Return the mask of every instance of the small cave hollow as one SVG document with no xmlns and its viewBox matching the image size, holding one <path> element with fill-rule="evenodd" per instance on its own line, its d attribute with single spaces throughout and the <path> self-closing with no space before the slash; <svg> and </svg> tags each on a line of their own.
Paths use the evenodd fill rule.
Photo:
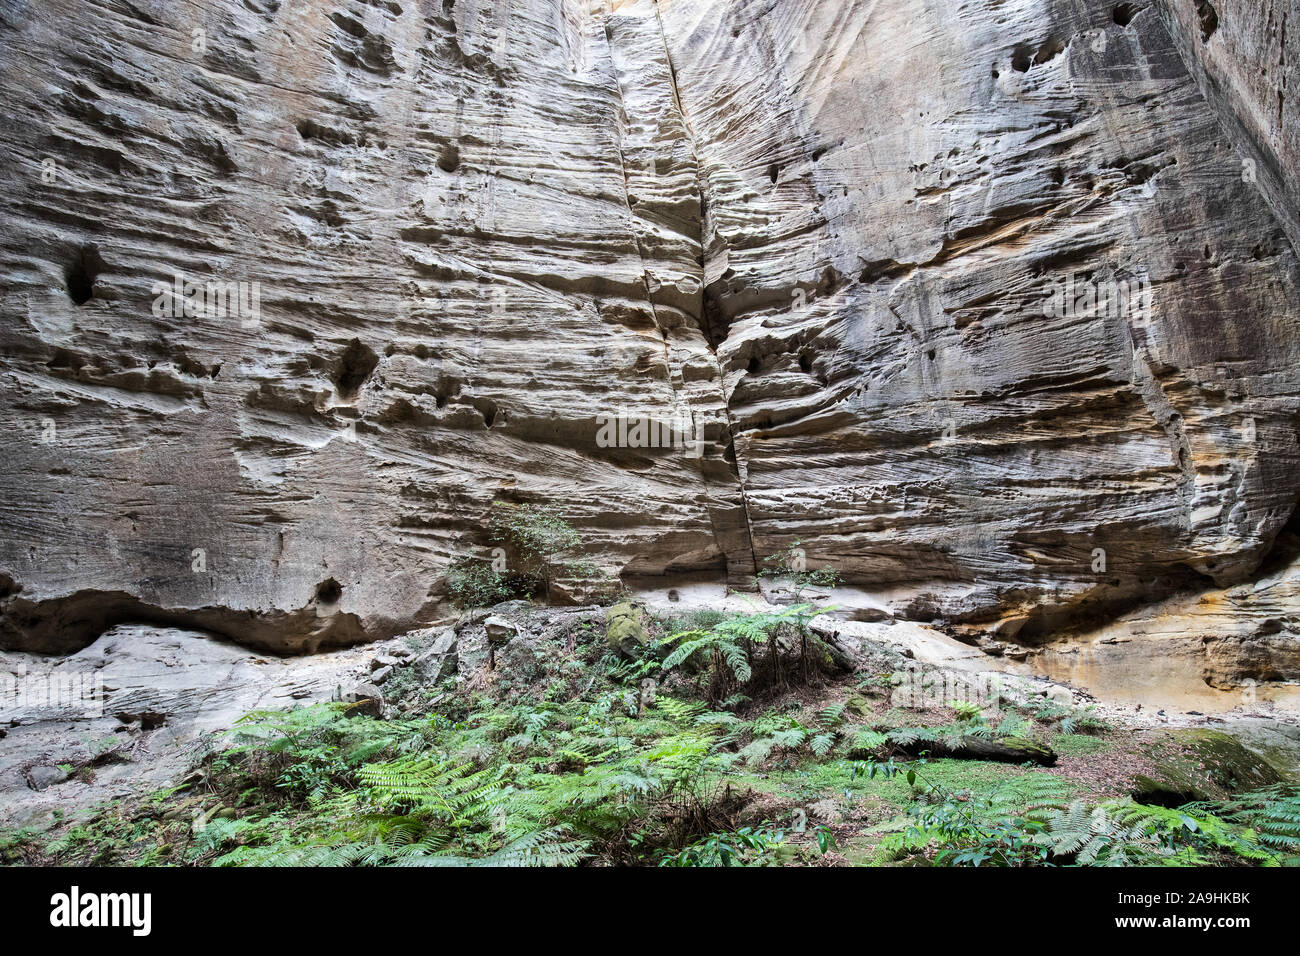
<svg viewBox="0 0 1300 956">
<path fill-rule="evenodd" d="M 69 297 L 77 305 L 84 305 L 95 297 L 95 282 L 106 266 L 96 247 L 92 245 L 86 245 L 79 250 L 65 269 L 64 273 L 66 286 Z"/>
<path fill-rule="evenodd" d="M 1058 38 L 1053 38 L 1044 42 L 1038 49 L 1033 58 L 1033 65 L 1041 65 L 1049 62 L 1064 52 L 1066 45 L 1064 41 Z"/>
<path fill-rule="evenodd" d="M 1219 16 L 1215 7 L 1207 0 L 1197 0 L 1196 8 L 1201 30 L 1203 42 L 1207 43 L 1217 31 L 1219 24 Z"/>
<path fill-rule="evenodd" d="M 453 173 L 457 172 L 460 166 L 460 152 L 457 143 L 450 143 L 441 150 L 437 162 L 438 167 L 444 172 L 449 173 Z"/>
<path fill-rule="evenodd" d="M 378 365 L 379 357 L 375 352 L 357 339 L 353 339 L 338 360 L 332 380 L 340 398 L 346 401 L 355 399 Z"/>
<path fill-rule="evenodd" d="M 317 605 L 333 605 L 338 603 L 341 599 L 343 591 L 342 586 L 331 576 L 319 584 L 315 592 L 315 601 Z"/>
</svg>

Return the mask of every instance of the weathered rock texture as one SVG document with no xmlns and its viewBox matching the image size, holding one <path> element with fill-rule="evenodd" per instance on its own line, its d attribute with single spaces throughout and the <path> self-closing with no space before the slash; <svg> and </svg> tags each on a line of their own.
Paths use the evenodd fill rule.
<svg viewBox="0 0 1300 956">
<path fill-rule="evenodd" d="M 493 499 L 549 502 L 575 521 L 606 568 L 636 584 L 709 579 L 743 585 L 767 555 L 800 539 L 811 563 L 839 567 L 866 608 L 1035 636 L 1184 589 L 1231 586 L 1255 573 L 1296 504 L 1300 353 L 1297 257 L 1284 229 L 1294 204 L 1295 123 L 1262 112 L 1295 69 L 1269 31 L 1291 6 L 1222 2 L 1207 53 L 1188 52 L 1188 0 L 1118 4 L 1088 0 L 516 0 L 250 0 L 221 2 L 2 0 L 0 69 L 7 102 L 0 199 L 0 437 L 6 462 L 0 499 L 0 647 L 72 652 L 123 619 L 203 628 L 259 648 L 296 652 L 400 633 L 439 618 L 447 563 L 488 547 L 480 528 Z M 260 283 L 260 318 L 166 315 L 174 275 L 197 281 Z M 601 448 L 602 414 L 691 423 L 694 448 Z M 1070 277 L 1083 289 L 1123 280 L 1142 290 L 1131 309 L 1082 302 L 1052 311 L 1048 299 Z M 1276 159 L 1251 183 L 1236 136 Z M 1267 58 L 1271 86 L 1250 73 Z"/>
<path fill-rule="evenodd" d="M 1292 85 L 1300 58 L 1300 2 L 1296 0 L 1160 0 L 1170 18 L 1179 48 L 1206 96 L 1244 156 L 1246 179 L 1256 179 L 1288 231 L 1294 247 L 1300 244 L 1300 90 Z"/>
<path fill-rule="evenodd" d="M 1130 612 L 1092 632 L 1050 642 L 1033 654 L 1033 664 L 1039 672 L 1089 688 L 1097 696 L 1164 707 L 1215 711 L 1266 703 L 1300 710 L 1300 642 L 1296 638 L 1300 600 L 1300 564 L 1291 558 L 1300 551 L 1300 542 L 1288 532 L 1282 540 L 1280 555 L 1253 580 L 1228 588 L 1180 594 Z"/>
<path fill-rule="evenodd" d="M 31 815 L 57 807 L 65 812 L 148 786 L 159 787 L 169 780 L 177 782 L 187 769 L 215 745 L 210 733 L 227 729 L 245 713 L 339 698 L 366 672 L 372 653 L 364 647 L 321 654 L 307 660 L 265 658 L 202 633 L 177 629 L 129 625 L 114 627 L 85 649 L 57 660 L 25 653 L 0 653 L 0 826 L 23 822 Z"/>
</svg>

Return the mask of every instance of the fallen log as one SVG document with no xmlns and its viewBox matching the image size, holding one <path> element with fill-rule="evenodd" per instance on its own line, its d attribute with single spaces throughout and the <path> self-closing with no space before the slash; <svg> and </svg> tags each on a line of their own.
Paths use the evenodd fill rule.
<svg viewBox="0 0 1300 956">
<path fill-rule="evenodd" d="M 1029 762 L 1044 766 L 1054 766 L 1058 755 L 1049 747 L 1028 739 L 1017 737 L 989 738 L 974 736 L 964 736 L 948 740 L 918 740 L 904 744 L 894 741 L 890 742 L 896 753 L 917 758 L 923 753 L 935 758 L 994 761 L 1019 764 Z M 863 759 L 868 755 L 851 753 L 851 759 Z"/>
</svg>

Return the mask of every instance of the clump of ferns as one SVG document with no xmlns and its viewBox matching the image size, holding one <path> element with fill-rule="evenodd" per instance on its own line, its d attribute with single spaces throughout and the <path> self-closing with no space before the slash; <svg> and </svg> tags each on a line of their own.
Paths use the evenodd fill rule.
<svg viewBox="0 0 1300 956">
<path fill-rule="evenodd" d="M 581 769 L 559 773 L 527 763 L 512 768 L 512 811 L 535 826 L 548 826 L 562 821 L 576 837 L 601 846 L 608 862 L 627 860 L 639 845 L 660 846 L 731 822 L 721 811 L 731 793 L 723 777 L 724 764 L 717 756 L 715 735 L 703 730 L 687 730 L 661 739 L 648 748 L 630 748 L 602 753 Z"/>
<path fill-rule="evenodd" d="M 1020 704 L 1019 709 L 1030 715 L 1035 721 L 1046 726 L 1055 725 L 1055 729 L 1062 734 L 1105 734 L 1113 729 L 1112 725 L 1097 715 L 1095 705 L 1080 708 L 1064 705 L 1045 697 L 1034 697 Z"/>
<path fill-rule="evenodd" d="M 883 840 L 880 853 L 885 860 L 896 860 L 912 854 L 930 854 L 936 866 L 1027 866 L 1048 864 L 1052 850 L 1041 841 L 1052 815 L 1063 810 L 1070 795 L 1068 783 L 1047 774 L 1030 774 L 1002 784 L 987 796 L 956 795 L 921 772 L 925 760 L 906 768 L 895 768 L 892 762 L 884 767 L 886 774 L 905 773 L 912 788 L 923 792 L 928 799 L 915 805 L 909 821 L 893 827 L 896 831 Z M 869 773 L 874 776 L 879 767 L 871 767 Z"/>
<path fill-rule="evenodd" d="M 435 715 L 420 721 L 388 722 L 353 715 L 345 704 L 321 704 L 284 711 L 255 711 L 241 717 L 224 735 L 233 744 L 209 758 L 217 781 L 226 780 L 246 791 L 252 789 L 306 803 L 318 801 L 334 788 L 355 786 L 355 769 L 379 755 L 413 752 L 426 748 L 445 728 L 445 720 Z"/>
<path fill-rule="evenodd" d="M 1209 812 L 1208 805 L 1190 805 L 1177 809 L 1148 806 L 1125 799 L 1090 805 L 1073 797 L 1068 783 L 1050 774 L 1030 773 L 999 785 L 991 794 L 960 797 L 928 779 L 923 772 L 924 760 L 909 768 L 888 767 L 886 773 L 906 772 L 914 789 L 918 786 L 927 799 L 917 802 L 905 823 L 894 822 L 882 845 L 882 859 L 889 861 L 924 852 L 939 866 L 1207 866 L 1233 861 L 1267 865 L 1276 861 L 1253 829 Z"/>
<path fill-rule="evenodd" d="M 1213 813 L 1232 824 L 1248 828 L 1263 852 L 1269 855 L 1271 862 L 1287 866 L 1300 865 L 1300 788 L 1290 784 L 1279 784 L 1234 797 L 1224 802 L 1191 804 L 1184 809 L 1195 812 Z"/>
<path fill-rule="evenodd" d="M 221 865 L 440 865 L 447 862 L 577 863 L 595 851 L 610 862 L 642 861 L 662 847 L 684 845 L 701 834 L 730 828 L 739 799 L 725 781 L 726 757 L 718 751 L 719 728 L 701 720 L 705 705 L 661 696 L 640 718 L 629 712 L 616 691 L 590 700 L 477 709 L 460 723 L 437 718 L 391 726 L 367 720 L 353 727 L 337 714 L 256 714 L 239 726 L 247 747 L 262 745 L 301 764 L 322 743 L 347 767 L 305 803 L 284 803 L 285 813 L 256 814 L 213 830 L 203 855 L 225 850 Z"/>
<path fill-rule="evenodd" d="M 923 750 L 926 744 L 942 745 L 945 749 L 956 750 L 969 738 L 996 738 L 1028 736 L 1032 726 L 1025 718 L 1012 712 L 994 713 L 995 724 L 979 705 L 953 701 L 951 705 L 956 713 L 956 720 L 937 726 L 909 726 L 851 725 L 840 729 L 835 751 L 854 761 L 871 761 L 903 756 Z"/>
<path fill-rule="evenodd" d="M 507 720 L 491 719 L 490 735 L 513 758 L 552 773 L 578 769 L 647 742 L 677 731 L 678 724 L 654 711 L 639 718 L 629 712 L 621 696 L 615 692 L 607 692 L 590 701 L 579 701 L 522 705 L 511 709 Z"/>
<path fill-rule="evenodd" d="M 483 715 L 503 759 L 498 763 L 510 820 L 522 820 L 529 831 L 563 824 L 579 838 L 599 842 L 611 859 L 631 852 L 636 837 L 646 841 L 645 829 L 698 831 L 701 826 L 717 824 L 718 784 L 723 769 L 714 728 L 696 723 L 705 706 L 661 695 L 641 718 L 629 712 L 615 691 L 587 701 L 520 705 L 505 715 Z"/>
<path fill-rule="evenodd" d="M 584 842 L 573 839 L 561 820 L 542 827 L 526 813 L 526 803 L 507 779 L 508 764 L 496 763 L 485 768 L 450 753 L 427 753 L 361 766 L 355 790 L 339 792 L 322 803 L 310 817 L 296 820 L 293 826 L 273 839 L 238 847 L 217 860 L 218 865 L 493 865 L 574 865 L 587 854 Z"/>
<path fill-rule="evenodd" d="M 695 675 L 698 693 L 715 706 L 741 693 L 750 696 L 774 689 L 788 688 L 792 682 L 810 683 L 832 664 L 828 647 L 807 625 L 826 610 L 813 610 L 810 605 L 797 605 L 774 612 L 730 615 L 707 627 L 672 634 L 658 643 L 669 651 L 661 664 L 664 672 L 680 669 Z"/>
<path fill-rule="evenodd" d="M 1252 829 L 1228 822 L 1201 805 L 1190 805 L 1175 809 L 1143 805 L 1126 798 L 1089 807 L 1078 801 L 1048 817 L 1040 842 L 1047 847 L 1055 863 L 1085 866 L 1208 866 L 1235 861 L 1261 865 L 1276 862 Z"/>
<path fill-rule="evenodd" d="M 377 814 L 349 820 L 327 831 L 265 844 L 240 846 L 214 861 L 219 866 L 568 866 L 578 865 L 589 855 L 585 843 L 572 839 L 563 827 L 514 834 L 510 828 L 452 831 L 432 824 L 417 813 L 407 817 Z"/>
<path fill-rule="evenodd" d="M 845 726 L 847 705 L 842 702 L 820 709 L 804 722 L 792 714 L 769 711 L 752 720 L 745 720 L 731 712 L 723 710 L 703 712 L 695 718 L 697 725 L 714 728 L 717 732 L 718 748 L 734 755 L 734 759 L 750 767 L 755 767 L 778 761 L 787 765 L 794 765 L 809 757 L 825 758 L 837 749 L 847 752 L 849 741 L 856 739 L 854 728 Z"/>
<path fill-rule="evenodd" d="M 879 727 L 849 721 L 850 713 L 846 701 L 827 706 L 803 719 L 790 714 L 769 711 L 754 719 L 747 720 L 732 712 L 724 710 L 703 711 L 694 718 L 697 725 L 716 729 L 719 749 L 732 753 L 735 759 L 750 767 L 781 763 L 790 767 L 810 758 L 840 757 L 855 760 L 866 760 L 913 752 L 924 743 L 937 743 L 955 749 L 968 737 L 994 738 L 1026 736 L 1031 726 L 1023 716 L 1013 713 L 998 714 L 996 724 L 977 706 L 966 707 L 955 701 L 956 721 L 936 727 Z"/>
</svg>

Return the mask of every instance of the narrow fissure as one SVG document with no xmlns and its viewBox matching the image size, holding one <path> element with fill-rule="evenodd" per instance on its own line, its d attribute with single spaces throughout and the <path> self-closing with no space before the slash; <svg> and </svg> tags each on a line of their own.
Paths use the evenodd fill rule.
<svg viewBox="0 0 1300 956">
<path fill-rule="evenodd" d="M 736 424 L 727 390 L 725 373 L 718 356 L 718 350 L 729 334 L 729 323 L 724 324 L 716 289 L 711 288 L 707 282 L 709 271 L 709 186 L 697 149 L 697 138 L 681 96 L 678 73 L 668 42 L 659 1 L 655 0 L 654 9 L 668 71 L 672 96 L 688 138 L 692 160 L 696 168 L 699 211 L 702 281 L 704 287 L 701 293 L 701 327 L 715 365 L 727 432 L 726 448 L 732 452 L 731 470 L 735 477 L 745 526 L 744 533 L 749 545 L 749 558 L 755 576 L 759 570 L 748 489 L 736 459 L 734 441 Z"/>
</svg>

